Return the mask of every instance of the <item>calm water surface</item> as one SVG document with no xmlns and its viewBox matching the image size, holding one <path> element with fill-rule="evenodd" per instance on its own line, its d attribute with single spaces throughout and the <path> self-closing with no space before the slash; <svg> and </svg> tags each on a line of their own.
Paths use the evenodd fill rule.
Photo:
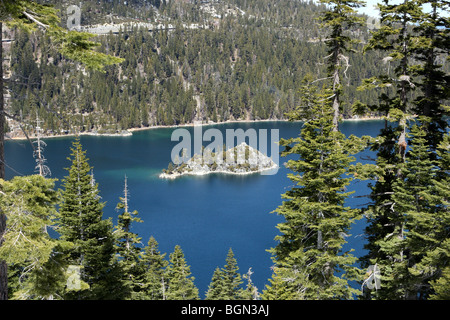
<svg viewBox="0 0 450 320">
<path fill-rule="evenodd" d="M 283 218 L 271 212 L 282 203 L 281 195 L 293 185 L 286 176 L 288 172 L 281 164 L 287 159 L 280 158 L 281 169 L 274 175 L 255 174 L 243 176 L 216 174 L 198 177 L 187 176 L 171 181 L 159 179 L 158 175 L 169 163 L 172 148 L 179 142 L 171 142 L 172 127 L 135 132 L 132 137 L 99 137 L 87 136 L 81 137 L 82 146 L 87 152 L 90 165 L 94 167 L 94 175 L 99 187 L 102 199 L 106 203 L 104 217 L 112 217 L 115 223 L 118 214 L 114 209 L 123 191 L 124 176 L 128 176 L 128 185 L 130 193 L 130 208 L 138 211 L 143 223 L 135 224 L 133 231 L 141 236 L 145 245 L 152 235 L 158 241 L 160 251 L 169 255 L 177 244 L 182 248 L 203 299 L 215 268 L 224 266 L 228 249 L 232 248 L 242 274 L 252 267 L 252 279 L 259 291 L 263 290 L 271 275 L 271 256 L 266 250 L 276 245 L 274 238 L 278 231 L 275 227 Z M 7 141 L 5 148 L 6 160 L 9 167 L 6 173 L 8 178 L 21 174 L 33 174 L 35 165 L 30 144 L 25 141 Z M 45 153 L 53 178 L 61 179 L 68 174 L 65 168 L 71 165 L 67 159 L 73 137 L 45 139 L 47 146 Z M 227 129 L 247 128 L 262 129 L 279 129 L 280 138 L 297 137 L 301 128 L 301 123 L 281 122 L 259 122 L 226 124 L 213 126 L 223 132 Z M 346 135 L 377 135 L 382 125 L 382 121 L 346 121 L 340 127 Z M 346 249 L 354 248 L 356 256 L 362 254 L 364 220 L 354 224 Z M 368 194 L 366 183 L 356 182 L 349 188 L 355 191 L 354 196 Z M 365 198 L 352 198 L 347 202 L 354 207 L 367 202 Z M 204 130 L 213 127 L 205 125 Z M 186 128 L 192 133 L 193 128 Z"/>
</svg>

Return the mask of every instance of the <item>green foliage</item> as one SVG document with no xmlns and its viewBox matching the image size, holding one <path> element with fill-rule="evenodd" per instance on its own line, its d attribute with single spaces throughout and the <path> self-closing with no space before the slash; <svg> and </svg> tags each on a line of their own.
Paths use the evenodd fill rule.
<svg viewBox="0 0 450 320">
<path fill-rule="evenodd" d="M 430 147 L 434 151 L 442 140 L 443 135 L 447 132 L 448 123 L 446 118 L 450 115 L 449 110 L 445 105 L 449 100 L 450 94 L 449 90 L 450 76 L 448 71 L 443 67 L 446 57 L 448 61 L 448 45 L 450 41 L 450 34 L 449 30 L 450 22 L 450 18 L 443 13 L 450 10 L 450 3 L 443 1 L 428 1 L 424 0 L 419 2 L 423 7 L 428 6 L 428 10 L 421 9 L 419 19 L 422 22 L 414 26 L 414 31 L 417 35 L 415 39 L 414 47 L 415 59 L 421 62 L 414 70 L 414 74 L 417 79 L 416 84 L 420 89 L 422 93 L 414 101 L 413 109 L 415 114 L 423 116 L 423 121 L 427 142 Z"/>
<path fill-rule="evenodd" d="M 165 292 L 166 284 L 169 279 L 165 279 L 165 269 L 169 263 L 165 259 L 165 254 L 161 254 L 158 248 L 158 244 L 154 237 L 150 237 L 148 244 L 144 249 L 141 262 L 145 271 L 142 281 L 143 285 L 141 290 L 142 294 L 140 299 L 159 300 L 165 300 Z"/>
<path fill-rule="evenodd" d="M 372 203 L 363 210 L 369 224 L 366 230 L 368 254 L 360 259 L 363 268 L 376 264 L 381 272 L 381 290 L 363 292 L 362 299 L 449 299 L 449 169 L 448 100 L 450 94 L 448 68 L 443 61 L 448 57 L 449 19 L 439 13 L 449 9 L 446 1 L 405 1 L 393 4 L 386 0 L 381 5 L 381 28 L 369 34 L 356 28 L 363 20 L 353 12 L 362 2 L 347 0 L 323 0 L 324 7 L 296 1 L 244 0 L 230 0 L 213 4 L 220 14 L 225 14 L 224 5 L 238 5 L 247 15 L 228 15 L 211 24 L 196 4 L 181 1 L 153 2 L 163 15 L 177 22 L 175 30 L 152 32 L 137 27 L 100 37 L 61 28 L 60 3 L 54 7 L 28 0 L 10 1 L 0 3 L 0 20 L 10 26 L 15 38 L 11 46 L 10 113 L 31 120 L 38 114 L 47 133 L 87 131 L 116 132 L 130 127 L 185 124 L 195 119 L 218 121 L 237 119 L 288 119 L 305 121 L 299 137 L 280 140 L 293 187 L 282 195 L 284 202 L 274 211 L 286 219 L 278 225 L 277 246 L 269 250 L 273 255 L 273 274 L 261 297 L 265 299 L 351 299 L 360 291 L 350 288 L 349 281 L 362 281 L 361 271 L 354 266 L 357 258 L 342 249 L 349 229 L 362 212 L 344 205 L 351 192 L 346 189 L 355 177 L 370 180 Z M 141 238 L 131 231 L 132 224 L 140 221 L 136 211 L 129 212 L 127 190 L 116 207 L 120 212 L 116 227 L 102 217 L 104 206 L 80 140 L 75 139 L 70 159 L 71 164 L 59 195 L 59 211 L 55 208 L 58 196 L 52 180 L 38 176 L 20 177 L 0 182 L 0 209 L 7 214 L 7 228 L 1 239 L 0 258 L 8 263 L 11 295 L 15 299 L 200 299 L 181 246 L 177 245 L 167 261 L 152 236 L 144 248 L 139 247 Z M 233 252 L 230 248 L 224 267 L 215 269 L 206 295 L 206 299 L 256 299 L 259 293 L 251 280 L 251 270 L 241 277 Z M 129 0 L 129 6 L 115 1 L 83 1 L 85 24 L 105 21 L 94 14 L 103 5 L 117 22 L 127 14 L 142 19 L 154 18 L 154 10 L 146 3 Z M 384 116 L 387 122 L 377 138 L 346 137 L 336 129 L 337 111 L 345 116 L 370 113 Z M 375 163 L 363 165 L 352 156 L 368 145 L 378 154 Z M 309 83 L 325 71 L 332 82 L 317 89 Z M 355 30 L 367 44 L 364 57 L 356 52 Z M 202 29 L 184 29 L 179 22 L 202 23 L 209 27 Z M 59 232 L 60 238 L 51 238 L 47 231 L 50 227 Z M 88 69 L 73 67 L 67 59 L 83 63 Z M 314 20 L 321 11 L 322 29 Z M 318 57 L 327 58 L 327 66 L 318 64 Z M 79 287 L 69 287 L 70 280 L 77 280 Z M 341 100 L 345 83 L 347 97 Z M 243 278 L 247 280 L 247 287 L 242 290 Z M 121 62 L 117 69 L 110 66 Z"/>
<path fill-rule="evenodd" d="M 358 279 L 358 271 L 353 265 L 357 259 L 348 252 L 340 252 L 345 242 L 345 237 L 353 221 L 359 217 L 359 210 L 344 206 L 345 199 L 352 193 L 345 191 L 352 178 L 346 176 L 348 167 L 354 159 L 351 155 L 356 150 L 349 146 L 347 140 L 343 134 L 334 130 L 333 115 L 329 90 L 324 89 L 319 92 L 317 88 L 307 84 L 302 87 L 301 94 L 307 99 L 303 105 L 309 105 L 308 115 L 311 117 L 305 122 L 298 138 L 283 139 L 279 142 L 285 149 L 281 156 L 296 156 L 287 161 L 286 167 L 292 171 L 287 177 L 296 185 L 283 195 L 283 204 L 274 211 L 286 220 L 277 226 L 281 234 L 275 238 L 279 244 L 270 250 L 274 256 L 275 270 L 270 286 L 263 292 L 263 296 L 269 298 L 288 297 L 292 299 L 349 299 L 358 291 L 349 287 L 348 280 Z M 290 116 L 292 120 L 301 120 L 303 116 L 301 110 L 296 114 Z M 342 276 L 336 275 L 339 269 Z"/>
<path fill-rule="evenodd" d="M 197 288 L 194 283 L 195 278 L 191 276 L 190 268 L 187 264 L 182 250 L 180 246 L 176 245 L 173 253 L 170 254 L 169 264 L 165 273 L 166 274 L 165 279 L 167 279 L 166 285 L 167 287 L 165 291 L 167 300 L 195 300 L 199 299 L 199 293 Z"/>
<path fill-rule="evenodd" d="M 95 182 L 88 160 L 78 137 L 73 143 L 71 158 L 71 166 L 68 170 L 69 174 L 63 181 L 63 187 L 59 212 L 59 225 L 57 230 L 62 240 L 72 242 L 74 247 L 67 251 L 69 264 L 82 267 L 81 280 L 89 285 L 89 289 L 76 292 L 67 292 L 64 298 L 69 299 L 79 298 L 86 299 L 105 299 L 116 298 L 122 294 L 121 287 L 120 276 L 117 265 L 113 263 L 114 253 L 114 242 L 111 219 L 106 220 L 102 218 L 104 205 L 100 200 L 98 186 Z"/>
<path fill-rule="evenodd" d="M 274 266 L 272 276 L 269 280 L 269 285 L 263 290 L 262 297 L 265 300 L 306 300 L 306 288 L 311 286 L 308 280 L 308 276 L 299 269 L 295 268 L 292 268 L 293 263 L 297 263 L 289 260 L 285 262 L 284 261 L 278 262 L 277 266 Z"/>
<path fill-rule="evenodd" d="M 278 18 L 273 17 L 273 12 L 259 3 L 247 3 L 248 13 L 255 12 L 264 20 L 255 21 L 247 15 L 240 17 L 231 16 L 220 20 L 218 27 L 207 24 L 208 28 L 184 29 L 180 27 L 172 32 L 165 31 L 149 32 L 143 28 L 122 29 L 119 33 L 100 36 L 95 39 L 101 45 L 96 52 L 122 57 L 125 61 L 116 67 L 105 67 L 105 73 L 75 68 L 54 48 L 53 42 L 40 36 L 34 44 L 21 42 L 12 46 L 13 68 L 21 80 L 31 76 L 31 69 L 18 68 L 26 63 L 33 68 L 32 78 L 39 81 L 26 81 L 27 85 L 38 82 L 28 94 L 40 96 L 37 100 L 30 97 L 28 103 L 18 103 L 23 96 L 23 82 L 17 83 L 13 95 L 18 104 L 13 114 L 19 117 L 21 108 L 23 117 L 35 116 L 36 109 L 40 109 L 40 118 L 45 121 L 44 128 L 48 134 L 83 131 L 114 132 L 129 128 L 157 125 L 176 125 L 190 123 L 195 119 L 217 121 L 253 119 L 285 119 L 285 113 L 293 110 L 299 103 L 298 87 L 302 78 L 308 73 L 319 75 L 326 71 L 326 66 L 317 63 L 319 58 L 325 59 L 330 44 L 321 40 L 329 36 L 329 28 L 321 29 L 315 18 L 324 7 L 299 2 L 283 1 L 283 5 L 277 6 Z M 373 94 L 356 90 L 362 79 L 376 73 L 375 54 L 358 55 L 349 49 L 347 55 L 352 65 L 342 77 L 342 85 L 348 87 L 342 99 L 341 114 L 345 117 L 352 116 L 351 104 L 357 100 L 374 103 Z M 189 12 L 199 11 L 198 6 L 192 6 L 181 19 L 189 20 Z M 112 11 L 119 10 L 120 4 L 104 3 L 106 7 L 113 6 Z M 173 6 L 184 6 L 173 3 L 164 10 L 175 12 Z M 345 61 L 339 58 L 341 73 L 345 70 Z M 40 50 L 48 54 L 37 59 Z M 360 36 L 367 39 L 368 33 L 364 31 Z M 87 19 L 95 20 L 90 11 Z M 28 47 L 25 55 L 22 46 Z M 130 6 L 124 10 L 133 10 Z"/>
<path fill-rule="evenodd" d="M 445 138 L 448 127 L 448 110 L 443 106 L 450 96 L 444 88 L 448 85 L 448 73 L 439 62 L 446 50 L 442 48 L 448 41 L 448 18 L 441 16 L 438 9 L 448 8 L 448 3 L 440 1 L 405 1 L 395 4 L 385 1 L 383 5 L 379 5 L 381 12 L 381 28 L 374 33 L 366 48 L 380 50 L 387 56 L 383 59 L 388 68 L 379 75 L 363 82 L 363 88 L 376 89 L 379 93 L 379 104 L 370 108 L 386 114 L 386 122 L 378 137 L 372 141 L 371 148 L 377 152 L 376 165 L 366 165 L 360 173 L 373 179 L 371 197 L 372 203 L 364 210 L 369 221 L 366 229 L 368 254 L 360 259 L 365 265 L 376 264 L 380 267 L 382 288 L 374 292 L 365 292 L 365 298 L 384 299 L 428 299 L 433 291 L 431 283 L 441 283 L 437 278 L 441 277 L 449 256 L 444 237 L 448 210 L 438 195 L 443 194 L 435 188 L 448 179 L 448 165 L 437 159 L 445 159 L 438 150 Z"/>
<path fill-rule="evenodd" d="M 365 3 L 362 1 L 346 0 L 321 0 L 320 2 L 328 6 L 319 18 L 322 22 L 321 26 L 329 30 L 329 34 L 325 42 L 328 48 L 327 65 L 328 76 L 331 80 L 332 84 L 333 104 L 334 112 L 334 124 L 337 131 L 342 105 L 341 99 L 342 89 L 341 78 L 345 76 L 349 66 L 349 57 L 345 56 L 346 53 L 355 49 L 351 46 L 358 41 L 349 35 L 353 27 L 364 24 L 364 18 L 356 15 L 356 9 L 362 6 Z"/>
<path fill-rule="evenodd" d="M 121 214 L 119 214 L 117 222 L 114 232 L 116 252 L 118 260 L 118 265 L 121 270 L 123 285 L 122 292 L 126 298 L 132 299 L 141 292 L 141 287 L 139 283 L 142 279 L 144 271 L 141 262 L 141 249 L 139 246 L 141 243 L 141 238 L 135 233 L 131 231 L 134 223 L 143 221 L 137 217 L 138 213 L 136 210 L 129 212 L 128 207 L 128 191 L 127 180 L 125 177 L 124 197 L 120 197 L 120 202 L 116 205 L 116 210 L 123 210 Z"/>
<path fill-rule="evenodd" d="M 449 300 L 450 298 L 450 268 L 446 267 L 443 272 L 441 277 L 437 280 L 433 282 L 433 288 L 435 292 L 430 298 L 430 300 Z"/>
<path fill-rule="evenodd" d="M 9 0 L 1 2 L 0 9 L 0 13 L 1 21 L 5 22 L 11 27 L 18 27 L 29 32 L 40 28 L 46 31 L 52 40 L 52 44 L 58 51 L 69 59 L 83 63 L 86 66 L 94 70 L 103 71 L 105 66 L 120 63 L 123 59 L 104 54 L 93 49 L 100 45 L 96 42 L 90 41 L 93 35 L 76 31 L 69 31 L 59 26 L 61 23 L 57 10 L 51 6 L 39 4 L 35 1 L 27 0 L 13 1 Z"/>
<path fill-rule="evenodd" d="M 46 179 L 38 175 L 24 177 L 16 177 L 9 181 L 0 181 L 1 196 L 0 201 L 1 212 L 7 212 L 7 224 L 5 232 L 2 236 L 0 251 L 0 259 L 4 260 L 11 268 L 15 269 L 20 280 L 14 291 L 10 292 L 11 297 L 17 299 L 49 299 L 53 297 L 56 290 L 61 288 L 65 280 L 62 268 L 65 264 L 57 253 L 63 245 L 49 235 L 48 230 L 55 227 L 57 194 L 54 188 L 55 179 Z"/>
<path fill-rule="evenodd" d="M 212 278 L 207 290 L 205 299 L 208 300 L 225 300 L 227 299 L 224 293 L 225 291 L 224 275 L 224 271 L 222 270 L 218 267 L 215 268 Z"/>
<path fill-rule="evenodd" d="M 420 284 L 418 291 L 422 298 L 439 299 L 448 299 L 450 287 L 448 273 L 448 265 L 450 257 L 450 241 L 448 235 L 448 226 L 450 223 L 449 199 L 450 189 L 450 177 L 448 168 L 450 168 L 450 137 L 448 132 L 444 137 L 442 142 L 438 144 L 437 153 L 438 159 L 434 168 L 435 170 L 427 176 L 420 174 L 421 180 L 426 179 L 422 185 L 415 187 L 417 193 L 415 203 L 418 204 L 417 208 L 409 213 L 408 226 L 411 235 L 409 241 L 412 255 L 415 263 L 409 270 L 415 278 L 415 285 Z M 427 166 L 419 170 L 424 173 Z M 422 135 L 422 143 L 427 140 Z M 422 166 L 424 163 L 416 164 Z M 426 130 L 422 129 L 422 133 Z"/>
<path fill-rule="evenodd" d="M 241 276 L 238 272 L 239 268 L 233 252 L 231 248 L 230 248 L 227 255 L 226 261 L 226 265 L 222 269 L 216 268 L 214 272 L 213 276 L 206 295 L 206 300 L 237 300 L 242 299 L 243 293 Z"/>
<path fill-rule="evenodd" d="M 56 213 L 55 206 L 57 199 L 54 189 L 54 184 L 55 180 L 46 179 L 40 176 L 36 175 L 27 177 L 16 177 L 9 181 L 1 181 L 1 185 L 2 195 L 0 204 L 3 212 L 7 212 L 7 226 L 6 233 L 3 237 L 3 244 L 0 248 L 0 254 L 3 259 L 11 264 L 19 263 L 27 261 L 31 268 L 38 267 L 47 261 L 56 243 L 48 234 L 47 229 L 54 226 Z"/>
</svg>

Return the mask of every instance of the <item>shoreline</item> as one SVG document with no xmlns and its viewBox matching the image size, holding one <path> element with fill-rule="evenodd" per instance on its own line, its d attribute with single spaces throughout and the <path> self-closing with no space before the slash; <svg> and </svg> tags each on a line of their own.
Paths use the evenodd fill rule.
<svg viewBox="0 0 450 320">
<path fill-rule="evenodd" d="M 173 180 L 180 177 L 188 175 L 193 176 L 203 176 L 211 174 L 216 174 L 216 173 L 220 174 L 241 175 L 246 175 L 260 173 L 266 171 L 278 169 L 280 167 L 276 164 L 272 165 L 274 166 L 253 171 L 242 172 L 224 171 L 226 170 L 214 171 L 200 172 L 194 173 L 190 172 L 176 173 L 171 174 L 163 173 L 159 174 L 158 176 L 160 179 Z"/>
<path fill-rule="evenodd" d="M 92 132 L 84 132 L 77 134 L 67 134 L 45 135 L 41 135 L 40 138 L 43 139 L 63 138 L 66 137 L 85 136 L 90 136 L 107 137 L 105 136 L 114 137 L 125 137 L 132 136 L 132 132 L 129 130 L 123 130 L 127 132 L 121 133 L 112 133 L 100 134 Z M 27 140 L 27 137 L 8 137 L 6 133 L 5 137 L 5 141 L 12 140 L 16 140 L 18 141 L 23 140 Z M 38 137 L 34 136 L 29 136 L 29 139 L 35 139 Z"/>
<path fill-rule="evenodd" d="M 122 133 L 109 133 L 101 134 L 90 132 L 84 132 L 76 134 L 72 133 L 68 134 L 46 135 L 41 136 L 42 139 L 71 137 L 80 136 L 114 137 L 128 137 L 133 135 L 133 132 L 143 131 L 157 129 L 172 128 L 176 128 L 193 127 L 197 125 L 206 126 L 211 126 L 232 123 L 246 123 L 269 122 L 290 122 L 290 120 L 276 119 L 263 119 L 261 120 L 231 120 L 215 122 L 210 122 L 198 124 L 194 123 L 190 123 L 177 125 L 158 125 L 143 127 L 130 128 L 122 131 Z M 353 118 L 343 119 L 342 122 L 349 121 L 361 121 L 382 120 L 382 117 L 361 117 L 357 118 Z M 5 141 L 12 140 L 14 141 L 27 140 L 27 138 L 23 136 L 17 137 L 8 137 L 6 133 L 5 137 Z M 36 139 L 36 136 L 29 136 L 29 139 Z"/>
</svg>

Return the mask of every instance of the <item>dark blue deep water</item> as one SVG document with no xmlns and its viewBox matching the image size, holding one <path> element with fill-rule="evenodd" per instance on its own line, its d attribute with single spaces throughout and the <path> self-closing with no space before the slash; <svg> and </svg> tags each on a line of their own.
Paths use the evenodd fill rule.
<svg viewBox="0 0 450 320">
<path fill-rule="evenodd" d="M 251 267 L 253 272 L 252 279 L 261 293 L 271 275 L 271 256 L 266 250 L 276 245 L 274 238 L 277 232 L 276 226 L 283 218 L 272 212 L 282 203 L 281 195 L 293 185 L 286 176 L 288 172 L 281 164 L 287 159 L 280 158 L 281 169 L 274 175 L 264 175 L 256 174 L 241 176 L 218 174 L 203 176 L 186 176 L 172 181 L 162 180 L 158 176 L 171 160 L 171 150 L 178 142 L 171 142 L 172 127 L 134 132 L 132 137 L 105 137 L 83 136 L 81 142 L 94 169 L 94 176 L 99 185 L 102 200 L 106 203 L 103 215 L 116 221 L 117 214 L 115 207 L 123 191 L 124 176 L 128 176 L 128 185 L 130 193 L 130 210 L 137 210 L 144 223 L 135 224 L 133 231 L 141 236 L 145 245 L 152 235 L 159 243 L 160 251 L 169 255 L 177 244 L 182 248 L 203 299 L 215 268 L 224 266 L 228 250 L 232 247 L 242 275 Z M 35 165 L 30 144 L 26 141 L 6 141 L 5 150 L 7 165 L 7 179 L 20 174 L 24 175 L 33 174 Z M 53 178 L 62 179 L 67 173 L 72 137 L 45 139 L 47 146 L 45 153 Z M 297 137 L 301 128 L 301 123 L 281 122 L 215 124 L 214 128 L 221 130 L 241 128 L 245 130 L 249 128 L 260 129 L 279 129 L 280 138 Z M 377 135 L 382 125 L 382 121 L 345 121 L 340 128 L 347 135 Z M 363 253 L 364 238 L 362 234 L 364 225 L 362 220 L 354 224 L 345 249 L 353 248 L 357 256 Z M 356 182 L 348 188 L 355 191 L 354 196 L 368 194 L 367 182 Z M 351 197 L 348 201 L 349 206 L 356 207 L 365 203 L 368 199 Z M 203 131 L 213 127 L 205 126 Z M 194 128 L 185 128 L 192 132 Z"/>
</svg>

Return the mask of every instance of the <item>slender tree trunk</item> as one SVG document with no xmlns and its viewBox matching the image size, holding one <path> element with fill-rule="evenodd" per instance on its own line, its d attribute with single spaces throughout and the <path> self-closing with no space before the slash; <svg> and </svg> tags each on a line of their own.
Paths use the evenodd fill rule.
<svg viewBox="0 0 450 320">
<path fill-rule="evenodd" d="M 408 34 L 407 25 L 407 15 L 408 14 L 404 13 L 403 18 L 403 24 L 401 33 L 403 42 L 402 47 L 403 58 L 401 59 L 402 77 L 409 77 L 408 72 L 408 53 L 407 32 Z M 404 163 L 405 160 L 407 143 L 406 139 L 407 123 L 404 117 L 398 122 L 402 129 L 398 142 L 400 155 Z M 407 93 L 407 86 L 409 86 L 408 82 L 410 82 L 410 79 L 406 78 L 401 81 L 401 88 L 400 95 L 402 110 L 405 114 L 407 111 L 407 100 L 408 102 Z M 406 4 L 409 0 L 405 0 Z"/>
<path fill-rule="evenodd" d="M 339 66 L 339 62 L 337 60 L 335 67 L 336 69 L 333 76 L 334 79 L 333 84 L 334 97 L 333 104 L 334 115 L 333 118 L 333 131 L 339 131 L 339 125 L 340 109 L 340 105 L 339 88 L 340 82 L 339 69 L 338 71 Z"/>
<path fill-rule="evenodd" d="M 332 56 L 332 65 L 333 75 L 332 73 L 333 81 L 333 92 L 334 96 L 333 101 L 333 111 L 334 109 L 333 124 L 334 128 L 332 130 L 336 132 L 339 131 L 340 106 L 340 76 L 339 72 L 340 72 L 341 61 L 343 53 L 343 49 L 339 41 L 338 36 L 342 36 L 343 33 L 342 26 L 338 26 L 333 33 L 335 38 L 334 42 L 334 46 Z"/>
<path fill-rule="evenodd" d="M 403 43 L 402 45 L 403 57 L 401 60 L 402 76 L 409 77 L 408 72 L 408 51 L 409 49 L 407 41 L 407 14 L 403 12 L 403 20 L 402 31 L 401 31 Z M 406 161 L 406 156 L 407 142 L 406 138 L 407 124 L 406 118 L 402 117 L 399 122 L 399 125 L 402 129 L 398 142 L 399 148 L 399 152 L 403 163 L 407 162 Z M 401 101 L 402 110 L 404 113 L 408 112 L 407 107 L 407 100 L 408 102 L 407 93 L 408 82 L 412 80 L 407 78 L 402 80 L 401 85 L 400 97 Z M 396 223 L 399 227 L 400 232 L 397 236 L 401 242 L 404 240 L 404 220 L 400 219 L 402 220 Z M 405 259 L 409 260 L 409 257 L 405 253 L 403 249 L 400 249 L 399 254 L 400 257 L 399 262 L 402 263 Z M 400 167 L 397 173 L 397 180 L 404 180 L 404 173 L 402 168 Z M 405 287 L 404 292 L 404 300 L 410 300 L 412 296 L 408 293 L 408 289 L 409 288 Z M 405 5 L 409 0 L 404 0 Z"/>
<path fill-rule="evenodd" d="M 3 43 L 2 24 L 0 21 L 0 179 L 5 179 L 4 149 L 4 139 L 5 123 L 4 106 L 3 85 Z M 8 289 L 7 266 L 6 262 L 0 260 L 0 300 L 8 300 Z M 3 236 L 6 231 L 6 215 L 0 210 L 0 247 L 3 241 Z"/>
<path fill-rule="evenodd" d="M 429 68 L 428 69 L 429 74 L 433 72 L 434 70 L 436 54 L 434 47 L 435 45 L 435 40 L 436 34 L 434 28 L 431 28 L 428 34 L 428 38 L 432 41 L 432 46 L 427 52 L 427 60 L 425 64 L 425 68 Z M 431 79 L 427 79 L 427 83 L 425 87 L 425 91 L 424 94 L 426 98 L 426 102 L 423 109 L 423 114 L 427 117 L 431 115 L 431 111 L 430 100 L 433 99 L 433 88 L 434 86 Z M 436 22 L 438 19 L 436 2 L 432 2 L 432 21 Z"/>
<path fill-rule="evenodd" d="M 317 238 L 317 249 L 320 250 L 323 248 L 323 238 L 322 231 L 318 229 Z M 321 175 L 324 161 L 324 154 L 322 150 L 320 158 L 320 164 L 318 173 L 319 177 Z M 320 203 L 324 202 L 324 198 L 322 192 L 319 192 L 318 196 L 318 200 Z M 322 211 L 320 211 L 318 215 L 318 222 L 320 225 L 320 218 L 321 220 L 324 216 Z M 323 125 L 320 130 L 321 136 L 325 135 L 324 134 L 323 129 Z"/>
</svg>

